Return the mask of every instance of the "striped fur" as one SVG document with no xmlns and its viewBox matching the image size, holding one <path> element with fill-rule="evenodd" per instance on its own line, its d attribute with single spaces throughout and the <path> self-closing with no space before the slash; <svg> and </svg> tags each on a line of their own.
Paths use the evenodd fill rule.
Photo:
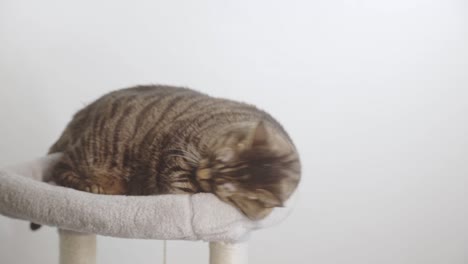
<svg viewBox="0 0 468 264">
<path fill-rule="evenodd" d="M 272 207 L 279 206 L 287 199 L 297 186 L 300 178 L 300 165 L 297 152 L 291 140 L 281 125 L 268 114 L 251 105 L 224 99 L 214 98 L 190 89 L 164 86 L 139 86 L 111 92 L 105 95 L 76 113 L 57 142 L 50 149 L 50 153 L 63 152 L 64 156 L 53 170 L 52 179 L 60 185 L 84 191 L 103 194 L 143 195 L 212 192 L 221 199 L 235 206 L 251 219 L 261 219 L 269 213 Z"/>
</svg>

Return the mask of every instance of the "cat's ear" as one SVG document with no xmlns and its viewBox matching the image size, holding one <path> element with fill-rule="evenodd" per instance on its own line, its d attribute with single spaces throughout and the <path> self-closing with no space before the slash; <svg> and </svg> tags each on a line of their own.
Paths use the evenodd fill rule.
<svg viewBox="0 0 468 264">
<path fill-rule="evenodd" d="M 289 141 L 283 136 L 278 135 L 274 130 L 270 128 L 266 125 L 264 121 L 260 121 L 251 129 L 250 134 L 247 141 L 247 147 L 254 148 L 265 148 L 278 154 L 284 154 L 288 153 L 292 151 L 293 147 Z"/>
<path fill-rule="evenodd" d="M 259 121 L 254 127 L 251 132 L 250 138 L 249 141 L 251 147 L 265 147 L 269 145 L 271 136 L 270 133 L 265 124 L 264 121 Z"/>
</svg>

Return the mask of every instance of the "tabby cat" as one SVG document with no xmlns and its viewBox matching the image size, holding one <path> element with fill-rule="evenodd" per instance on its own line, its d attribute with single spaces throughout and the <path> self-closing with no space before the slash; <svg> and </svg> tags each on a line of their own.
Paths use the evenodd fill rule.
<svg viewBox="0 0 468 264">
<path fill-rule="evenodd" d="M 290 138 L 280 124 L 268 114 L 251 105 L 224 99 L 215 98 L 187 88 L 163 86 L 138 86 L 108 93 L 76 113 L 57 142 L 51 147 L 49 153 L 63 152 L 63 157 L 52 170 L 52 180 L 59 185 L 97 194 L 126 195 L 180 194 L 206 192 L 215 194 L 219 199 L 232 205 L 252 220 L 262 219 L 270 213 L 272 208 L 282 206 L 298 185 L 300 178 L 300 164 L 298 154 Z"/>
</svg>

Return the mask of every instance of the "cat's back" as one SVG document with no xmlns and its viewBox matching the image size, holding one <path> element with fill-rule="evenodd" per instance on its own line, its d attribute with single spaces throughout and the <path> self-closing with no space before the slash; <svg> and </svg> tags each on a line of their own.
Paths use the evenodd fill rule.
<svg viewBox="0 0 468 264">
<path fill-rule="evenodd" d="M 104 95 L 76 113 L 58 141 L 51 147 L 50 152 L 57 152 L 81 144 L 107 145 L 112 143 L 116 146 L 123 143 L 123 145 L 133 144 L 153 138 L 160 138 L 163 133 L 171 133 L 175 136 L 179 133 L 188 133 L 187 129 L 183 128 L 189 126 L 188 130 L 223 122 L 235 122 L 241 120 L 253 120 L 263 118 L 270 118 L 267 114 L 253 106 L 244 103 L 213 97 L 188 88 L 157 85 L 149 85 L 147 86 L 138 86 L 114 91 Z M 118 151 L 118 147 L 114 147 L 114 151 Z"/>
<path fill-rule="evenodd" d="M 188 88 L 158 85 L 147 85 L 121 89 L 107 93 L 77 112 L 65 129 L 59 139 L 50 149 L 49 153 L 63 151 L 74 146 L 97 142 L 101 144 L 109 144 L 108 140 L 117 144 L 123 141 L 130 141 L 143 140 L 142 137 L 157 136 L 154 132 L 170 129 L 177 131 L 177 127 L 207 115 L 220 109 L 232 108 L 237 103 L 221 99 L 214 98 Z"/>
<path fill-rule="evenodd" d="M 111 131 L 119 131 L 127 134 L 132 126 L 134 131 L 137 127 L 143 129 L 151 122 L 173 108 L 177 101 L 190 98 L 201 98 L 201 100 L 209 100 L 208 96 L 196 91 L 187 88 L 157 85 L 148 85 L 121 89 L 107 93 L 78 111 L 75 114 L 63 132 L 60 138 L 50 149 L 49 153 L 63 151 L 77 144 L 86 138 L 101 142 L 100 137 L 108 137 Z"/>
<path fill-rule="evenodd" d="M 269 118 L 269 115 L 252 105 L 244 103 L 221 98 L 212 97 L 197 91 L 188 88 L 167 86 L 152 85 L 150 86 L 140 86 L 114 91 L 103 96 L 77 113 L 73 119 L 73 122 L 83 120 L 88 120 L 87 127 L 91 127 L 100 126 L 101 129 L 110 129 L 119 131 L 128 130 L 137 130 L 156 129 L 160 130 L 172 127 L 177 130 L 179 125 L 190 123 L 196 126 L 202 126 L 212 122 L 225 120 L 229 122 L 244 120 L 264 118 Z"/>
<path fill-rule="evenodd" d="M 135 111 L 144 110 L 148 111 L 155 110 L 159 110 L 164 107 L 172 108 L 177 101 L 190 98 L 204 98 L 205 100 L 209 100 L 209 96 L 188 88 L 156 85 L 152 85 L 148 86 L 139 86 L 113 91 L 104 95 L 82 110 L 85 111 L 89 108 L 89 110 L 100 110 L 106 113 L 106 110 L 110 110 L 110 118 L 117 116 L 117 111 L 128 109 L 127 111 Z"/>
</svg>

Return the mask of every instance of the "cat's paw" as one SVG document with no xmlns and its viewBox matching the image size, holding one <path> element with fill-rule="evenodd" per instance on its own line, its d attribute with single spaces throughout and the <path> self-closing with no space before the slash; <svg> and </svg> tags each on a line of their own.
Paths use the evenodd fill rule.
<svg viewBox="0 0 468 264">
<path fill-rule="evenodd" d="M 83 191 L 92 193 L 97 194 L 106 194 L 105 190 L 99 185 L 95 184 L 90 185 L 86 186 L 83 189 Z"/>
</svg>

